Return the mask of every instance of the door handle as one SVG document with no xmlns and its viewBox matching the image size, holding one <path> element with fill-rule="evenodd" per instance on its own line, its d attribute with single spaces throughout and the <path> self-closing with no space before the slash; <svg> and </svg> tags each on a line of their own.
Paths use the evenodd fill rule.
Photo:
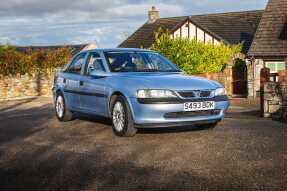
<svg viewBox="0 0 287 191">
<path fill-rule="evenodd" d="M 83 86 L 84 85 L 84 81 L 80 81 L 80 86 Z"/>
</svg>

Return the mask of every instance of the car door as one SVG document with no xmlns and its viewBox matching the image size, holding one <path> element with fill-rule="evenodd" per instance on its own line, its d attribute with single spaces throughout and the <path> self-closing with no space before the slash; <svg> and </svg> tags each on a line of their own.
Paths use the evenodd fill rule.
<svg viewBox="0 0 287 191">
<path fill-rule="evenodd" d="M 79 93 L 80 95 L 80 83 L 85 64 L 87 53 L 81 53 L 76 56 L 75 57 L 67 68 L 64 73 L 64 78 L 63 80 L 65 85 L 64 86 L 63 91 L 67 106 L 72 110 L 80 110 L 81 107 Z"/>
<path fill-rule="evenodd" d="M 104 77 L 99 77 L 91 76 L 90 73 L 95 70 L 106 72 L 106 69 L 104 65 L 103 58 L 99 52 L 94 51 L 89 53 L 87 60 L 85 69 L 84 74 L 80 83 L 80 89 L 81 93 L 80 98 L 81 106 L 83 110 L 94 113 L 98 115 L 106 116 L 107 112 L 107 99 L 105 89 L 106 91 L 106 78 Z"/>
</svg>

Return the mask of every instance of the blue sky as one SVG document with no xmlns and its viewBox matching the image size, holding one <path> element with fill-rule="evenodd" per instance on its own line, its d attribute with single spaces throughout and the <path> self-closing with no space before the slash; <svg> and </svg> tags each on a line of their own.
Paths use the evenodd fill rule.
<svg viewBox="0 0 287 191">
<path fill-rule="evenodd" d="M 0 44 L 8 43 L 22 46 L 31 45 L 53 45 L 89 43 L 96 42 L 99 47 L 115 47 L 132 33 L 147 20 L 147 12 L 150 7 L 154 5 L 160 12 L 161 17 L 179 16 L 221 12 L 264 9 L 268 0 L 164 0 L 94 0 L 1 0 L 0 11 Z"/>
</svg>

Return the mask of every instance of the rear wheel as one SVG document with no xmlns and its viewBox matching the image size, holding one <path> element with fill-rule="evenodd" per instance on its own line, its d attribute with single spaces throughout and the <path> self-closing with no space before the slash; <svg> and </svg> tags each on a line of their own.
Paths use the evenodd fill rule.
<svg viewBox="0 0 287 191">
<path fill-rule="evenodd" d="M 59 121 L 69 121 L 73 119 L 73 113 L 67 109 L 69 108 L 66 107 L 65 100 L 63 94 L 59 93 L 58 93 L 56 97 L 55 108 L 56 115 Z"/>
<path fill-rule="evenodd" d="M 128 104 L 123 96 L 118 96 L 114 98 L 112 102 L 112 114 L 111 112 L 112 120 L 112 125 L 113 131 L 117 136 L 128 137 L 133 136 L 136 134 L 137 130 L 134 125 L 134 121 L 133 121 L 130 109 L 128 105 Z"/>
</svg>

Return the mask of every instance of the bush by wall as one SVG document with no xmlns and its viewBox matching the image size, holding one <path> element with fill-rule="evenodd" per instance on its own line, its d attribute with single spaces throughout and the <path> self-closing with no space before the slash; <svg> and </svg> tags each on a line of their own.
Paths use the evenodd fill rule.
<svg viewBox="0 0 287 191">
<path fill-rule="evenodd" d="M 159 52 L 168 58 L 176 64 L 179 68 L 183 70 L 188 74 L 202 74 L 207 73 L 222 72 L 228 62 L 232 60 L 235 56 L 241 52 L 242 48 L 242 43 L 235 46 L 230 46 L 223 43 L 218 44 L 220 45 L 214 45 L 211 43 L 206 44 L 202 42 L 195 40 L 184 39 L 178 38 L 172 39 L 167 31 L 159 30 L 155 35 L 155 42 L 152 46 L 151 49 Z"/>
<path fill-rule="evenodd" d="M 62 67 L 64 65 L 68 62 L 72 55 L 70 49 L 68 48 L 51 49 L 51 50 L 47 49 L 43 50 L 39 49 L 40 50 L 29 50 L 25 52 L 20 52 L 14 47 L 9 45 L 5 45 L 0 47 L 0 75 L 4 76 L 20 74 L 27 74 L 31 75 L 39 72 L 44 73 L 53 70 L 58 67 Z"/>
</svg>

